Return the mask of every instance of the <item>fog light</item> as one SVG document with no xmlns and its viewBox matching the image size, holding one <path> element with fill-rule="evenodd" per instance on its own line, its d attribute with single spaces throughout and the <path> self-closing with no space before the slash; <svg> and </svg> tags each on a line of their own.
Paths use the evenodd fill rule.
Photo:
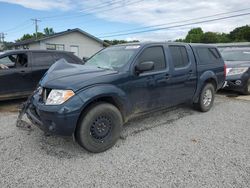
<svg viewBox="0 0 250 188">
<path fill-rule="evenodd" d="M 241 85 L 242 81 L 241 83 L 241 80 L 236 80 L 235 83 L 237 85 Z"/>
</svg>

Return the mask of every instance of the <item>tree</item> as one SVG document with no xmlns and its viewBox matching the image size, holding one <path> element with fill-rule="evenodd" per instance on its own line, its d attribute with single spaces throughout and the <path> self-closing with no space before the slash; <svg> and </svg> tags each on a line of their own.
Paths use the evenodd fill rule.
<svg viewBox="0 0 250 188">
<path fill-rule="evenodd" d="M 223 33 L 219 34 L 218 33 L 218 37 L 219 41 L 217 42 L 222 43 L 226 43 L 231 42 L 230 37 L 229 39 L 229 34 Z"/>
<path fill-rule="evenodd" d="M 55 33 L 53 29 L 54 28 L 49 28 L 47 27 L 44 29 L 44 33 L 41 32 L 37 32 L 37 39 L 41 38 L 45 36 L 51 35 Z M 34 34 L 24 34 L 21 38 L 16 40 L 16 42 L 18 42 L 31 39 L 36 39 L 36 33 L 32 33 Z"/>
<path fill-rule="evenodd" d="M 46 36 L 53 35 L 55 33 L 53 29 L 54 28 L 50 28 L 46 27 L 45 29 L 44 27 L 44 33 Z"/>
<path fill-rule="evenodd" d="M 239 42 L 250 41 L 250 26 L 248 25 L 240 27 L 234 29 L 234 30 L 230 32 L 229 36 L 231 40 L 235 42 Z"/>
<path fill-rule="evenodd" d="M 26 40 L 34 38 L 33 37 L 33 35 L 28 34 L 24 34 L 21 38 L 16 40 L 17 41 L 22 41 Z"/>
<path fill-rule="evenodd" d="M 186 42 L 199 43 L 201 40 L 201 38 L 203 34 L 203 30 L 199 27 L 198 28 L 194 28 L 189 31 L 184 41 Z"/>
<path fill-rule="evenodd" d="M 217 33 L 211 32 L 207 32 L 203 34 L 201 38 L 201 42 L 204 43 L 218 43 L 219 42 L 219 38 Z"/>
</svg>

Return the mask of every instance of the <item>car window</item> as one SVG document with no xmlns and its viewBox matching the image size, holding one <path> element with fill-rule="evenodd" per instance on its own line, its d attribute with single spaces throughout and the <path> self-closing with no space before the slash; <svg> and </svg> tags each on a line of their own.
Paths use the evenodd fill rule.
<svg viewBox="0 0 250 188">
<path fill-rule="evenodd" d="M 19 53 L 21 54 L 12 54 L 1 58 L 0 61 L 0 69 L 4 69 L 17 68 L 21 68 L 28 67 L 28 59 L 27 54 L 23 53 Z"/>
<path fill-rule="evenodd" d="M 173 45 L 169 46 L 169 47 L 172 58 L 174 66 L 174 68 L 180 68 L 185 67 L 189 64 L 189 60 L 187 51 L 185 46 Z"/>
<path fill-rule="evenodd" d="M 56 56 L 56 60 L 58 60 L 62 58 L 63 58 L 69 63 L 78 63 L 76 60 L 71 57 L 69 56 L 71 55 L 61 53 L 57 53 Z"/>
<path fill-rule="evenodd" d="M 55 63 L 56 60 L 53 54 L 53 53 L 37 52 L 33 52 L 33 65 L 34 67 L 41 66 L 46 66 L 46 67 L 50 66 L 54 63 Z"/>
<path fill-rule="evenodd" d="M 112 69 L 116 70 L 122 67 L 128 63 L 140 47 L 140 45 L 123 45 L 121 46 L 114 46 L 106 48 L 100 51 L 91 57 L 85 64 L 85 65 L 94 66 L 105 69 Z"/>
<path fill-rule="evenodd" d="M 197 51 L 200 62 L 198 63 L 203 64 L 208 64 L 215 63 L 219 62 L 220 57 L 221 58 L 219 53 L 218 52 L 215 48 L 208 48 L 202 47 L 204 48 L 198 48 Z"/>
<path fill-rule="evenodd" d="M 159 46 L 154 46 L 156 47 L 150 47 L 145 49 L 140 55 L 137 61 L 138 63 L 142 63 L 145 62 L 150 61 L 154 62 L 154 69 L 150 71 L 155 71 L 165 69 L 166 67 L 165 58 L 164 54 L 163 47 Z"/>
<path fill-rule="evenodd" d="M 228 48 L 230 49 L 225 49 L 225 50 L 221 52 L 222 56 L 225 61 L 250 61 L 250 48 Z"/>
</svg>

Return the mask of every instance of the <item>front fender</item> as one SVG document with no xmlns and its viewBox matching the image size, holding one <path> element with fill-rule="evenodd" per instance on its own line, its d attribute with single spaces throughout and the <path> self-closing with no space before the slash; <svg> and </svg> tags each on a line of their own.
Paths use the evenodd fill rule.
<svg viewBox="0 0 250 188">
<path fill-rule="evenodd" d="M 112 97 L 119 106 L 121 108 L 122 112 L 125 117 L 127 116 L 131 109 L 131 105 L 125 92 L 121 89 L 113 85 L 109 84 L 102 84 L 98 85 L 94 85 L 87 88 L 85 88 L 77 92 L 77 95 L 82 99 L 84 106 L 83 104 L 82 110 L 83 110 L 92 102 L 98 99 L 105 97 Z"/>
<path fill-rule="evenodd" d="M 198 102 L 200 93 L 206 81 L 209 80 L 213 79 L 215 82 L 217 87 L 218 85 L 218 80 L 214 72 L 212 71 L 207 71 L 203 72 L 199 77 L 198 80 L 197 89 L 194 96 L 193 100 L 196 104 Z M 215 88 L 216 90 L 218 89 L 216 88 Z"/>
</svg>

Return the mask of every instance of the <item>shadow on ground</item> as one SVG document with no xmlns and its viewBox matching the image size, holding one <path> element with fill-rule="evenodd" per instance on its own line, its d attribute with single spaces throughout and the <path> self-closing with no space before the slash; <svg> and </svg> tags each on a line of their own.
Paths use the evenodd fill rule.
<svg viewBox="0 0 250 188">
<path fill-rule="evenodd" d="M 24 98 L 22 99 L 17 99 L 2 101 L 0 101 L 0 112 L 19 112 L 17 111 L 21 108 L 20 107 L 22 104 L 23 103 L 28 99 Z"/>
</svg>

